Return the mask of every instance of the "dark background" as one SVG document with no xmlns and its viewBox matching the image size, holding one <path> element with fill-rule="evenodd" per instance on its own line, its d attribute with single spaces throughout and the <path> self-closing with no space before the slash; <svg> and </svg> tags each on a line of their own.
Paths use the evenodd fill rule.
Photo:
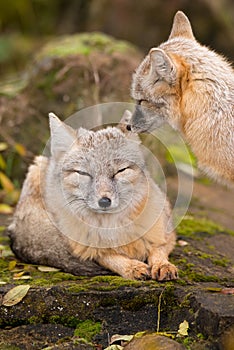
<svg viewBox="0 0 234 350">
<path fill-rule="evenodd" d="M 230 0 L 147 0 L 141 1 L 129 0 L 12 0 L 0 1 L 0 75 L 3 76 L 21 70 L 34 53 L 49 39 L 54 36 L 87 31 L 100 31 L 112 35 L 117 38 L 127 40 L 138 46 L 145 52 L 151 47 L 167 39 L 170 30 L 173 17 L 177 10 L 183 10 L 188 16 L 191 21 L 196 38 L 203 43 L 226 55 L 230 60 L 234 60 L 234 36 L 233 32 L 234 22 L 234 2 Z"/>
</svg>

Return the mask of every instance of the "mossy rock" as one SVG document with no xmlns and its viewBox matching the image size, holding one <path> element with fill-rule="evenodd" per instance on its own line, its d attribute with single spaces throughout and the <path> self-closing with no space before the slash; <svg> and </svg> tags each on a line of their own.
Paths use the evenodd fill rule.
<svg viewBox="0 0 234 350">
<path fill-rule="evenodd" d="M 0 134 L 0 138 L 7 142 L 11 139 L 11 144 L 20 143 L 24 145 L 27 151 L 26 156 L 20 159 L 16 159 L 12 165 L 12 178 L 16 178 L 21 180 L 26 171 L 27 166 L 32 159 L 33 155 L 41 152 L 49 138 L 48 113 L 52 111 L 63 119 L 84 108 L 101 103 L 110 102 L 130 102 L 130 87 L 132 74 L 142 58 L 141 52 L 131 44 L 100 33 L 83 33 L 53 39 L 37 52 L 28 69 L 19 81 L 14 81 L 11 85 L 7 82 L 7 89 L 2 88 L 0 95 L 2 128 Z M 13 150 L 9 149 L 5 155 L 6 159 Z M 9 135 L 5 140 L 3 135 Z"/>
<path fill-rule="evenodd" d="M 77 349 L 74 345 L 79 338 L 86 338 L 86 349 L 91 349 L 93 344 L 97 343 L 107 346 L 108 334 L 133 334 L 140 331 L 154 331 L 158 327 L 161 332 L 175 332 L 185 319 L 190 323 L 189 336 L 179 340 L 188 348 L 194 350 L 200 343 L 200 348 L 212 349 L 213 344 L 222 342 L 225 332 L 229 330 L 234 322 L 234 301 L 232 295 L 228 295 L 234 285 L 233 274 L 233 258 L 234 236 L 215 223 L 190 217 L 185 218 L 178 229 L 180 237 L 187 245 L 177 245 L 170 259 L 179 267 L 180 277 L 178 281 L 159 283 L 155 281 L 130 281 L 117 276 L 96 276 L 91 278 L 83 276 L 74 276 L 61 271 L 47 272 L 39 271 L 36 265 L 21 264 L 18 260 L 13 270 L 9 268 L 16 259 L 10 252 L 7 239 L 3 236 L 2 245 L 7 247 L 3 251 L 3 256 L 0 260 L 1 264 L 1 280 L 7 283 L 0 286 L 1 297 L 16 284 L 30 284 L 29 292 L 21 302 L 12 307 L 0 307 L 0 320 L 2 328 L 13 327 L 11 332 L 4 330 L 5 345 L 13 332 L 17 332 L 17 326 L 19 329 L 35 326 L 36 332 L 40 332 L 40 325 L 59 326 L 65 327 L 68 331 L 69 339 L 64 343 L 65 349 Z M 14 279 L 14 274 L 23 272 L 25 276 L 32 277 L 27 280 L 20 279 Z M 41 335 L 46 346 L 46 334 L 44 330 Z M 41 349 L 41 343 L 37 346 L 34 349 Z M 59 346 L 56 341 L 51 346 Z M 16 347 L 17 343 L 8 342 Z"/>
</svg>

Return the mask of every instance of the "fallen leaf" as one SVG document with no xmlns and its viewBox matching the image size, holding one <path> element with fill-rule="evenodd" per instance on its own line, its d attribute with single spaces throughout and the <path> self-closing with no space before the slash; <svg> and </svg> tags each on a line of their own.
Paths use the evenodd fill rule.
<svg viewBox="0 0 234 350">
<path fill-rule="evenodd" d="M 3 142 L 0 142 L 0 151 L 3 151 L 7 149 L 8 147 L 7 143 Z"/>
<path fill-rule="evenodd" d="M 115 335 L 114 335 L 111 337 L 110 344 L 114 344 L 116 342 L 128 342 L 133 339 L 134 336 L 132 335 L 121 335 L 117 334 Z"/>
<path fill-rule="evenodd" d="M 179 246 L 184 247 L 182 246 L 187 246 L 188 244 L 189 243 L 183 240 L 178 240 L 178 242 L 177 242 Z"/>
<path fill-rule="evenodd" d="M 115 345 L 111 345 L 104 349 L 105 350 L 122 350 L 125 348 L 119 345 L 117 345 L 113 344 Z"/>
<path fill-rule="evenodd" d="M 32 278 L 30 275 L 24 275 L 17 277 L 13 276 L 13 279 L 16 280 L 28 280 Z"/>
<path fill-rule="evenodd" d="M 26 154 L 26 148 L 24 147 L 25 146 L 19 143 L 16 143 L 14 146 L 15 149 L 17 153 L 21 156 L 25 156 Z"/>
<path fill-rule="evenodd" d="M 30 285 L 21 285 L 14 287 L 4 295 L 2 303 L 2 305 L 7 306 L 12 306 L 18 304 L 26 295 L 27 294 L 30 287 Z"/>
<path fill-rule="evenodd" d="M 0 205 L 0 214 L 12 214 L 13 210 L 13 208 L 6 204 L 2 203 Z"/>
<path fill-rule="evenodd" d="M 4 170 L 5 168 L 6 170 L 6 163 L 4 159 L 0 153 L 0 169 Z"/>
<path fill-rule="evenodd" d="M 56 272 L 60 271 L 60 269 L 52 267 L 46 266 L 38 266 L 38 270 L 42 272 Z"/>
<path fill-rule="evenodd" d="M 188 334 L 189 323 L 185 320 L 179 325 L 178 336 L 187 336 Z"/>
<path fill-rule="evenodd" d="M 15 267 L 17 262 L 14 260 L 12 261 L 10 261 L 8 267 L 9 271 L 12 271 Z"/>
<path fill-rule="evenodd" d="M 5 191 L 9 192 L 14 190 L 14 185 L 10 179 L 2 172 L 0 172 L 0 182 L 4 190 L 7 190 Z"/>
<path fill-rule="evenodd" d="M 222 294 L 232 294 L 230 295 L 234 294 L 234 288 L 223 288 L 221 291 Z"/>
</svg>

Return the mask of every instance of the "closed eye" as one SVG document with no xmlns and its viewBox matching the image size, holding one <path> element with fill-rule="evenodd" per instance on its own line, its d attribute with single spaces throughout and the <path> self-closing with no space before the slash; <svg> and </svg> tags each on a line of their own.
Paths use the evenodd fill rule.
<svg viewBox="0 0 234 350">
<path fill-rule="evenodd" d="M 128 167 L 124 167 L 126 168 L 122 168 L 115 173 L 114 176 L 125 171 L 126 170 L 131 168 Z"/>
<path fill-rule="evenodd" d="M 80 170 L 76 170 L 74 171 L 80 175 L 85 176 L 87 176 L 91 178 L 93 177 L 88 173 Z"/>
</svg>

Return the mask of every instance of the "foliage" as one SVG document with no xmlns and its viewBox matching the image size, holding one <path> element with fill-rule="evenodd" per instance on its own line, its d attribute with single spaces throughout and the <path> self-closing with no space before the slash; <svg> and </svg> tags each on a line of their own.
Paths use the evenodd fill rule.
<svg viewBox="0 0 234 350">
<path fill-rule="evenodd" d="M 6 214 L 10 214 L 12 211 L 12 207 L 17 203 L 20 193 L 18 181 L 14 177 L 13 173 L 14 163 L 16 159 L 20 160 L 26 155 L 26 151 L 25 147 L 21 144 L 15 143 L 11 146 L 5 142 L 0 142 L 0 213 Z"/>
</svg>

